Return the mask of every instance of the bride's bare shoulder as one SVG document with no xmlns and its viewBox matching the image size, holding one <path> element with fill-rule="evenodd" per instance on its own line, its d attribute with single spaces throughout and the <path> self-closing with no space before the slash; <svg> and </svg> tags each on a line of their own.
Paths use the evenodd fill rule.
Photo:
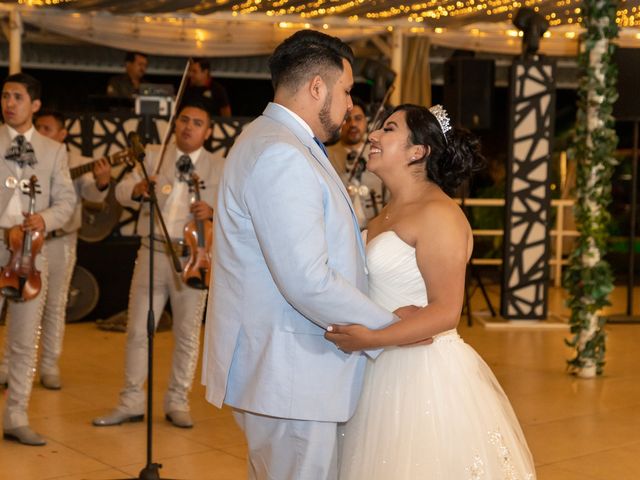
<svg viewBox="0 0 640 480">
<path fill-rule="evenodd" d="M 466 217 L 459 204 L 449 197 L 445 196 L 427 200 L 423 204 L 419 212 L 422 222 L 429 224 L 446 222 L 447 224 L 451 223 L 454 226 L 464 227 L 469 225 Z"/>
<path fill-rule="evenodd" d="M 415 222 L 416 234 L 416 238 L 421 238 L 430 244 L 434 244 L 434 236 L 438 239 L 438 244 L 466 244 L 471 234 L 471 228 L 465 214 L 457 203 L 449 197 L 443 197 L 426 201 L 420 210 Z"/>
</svg>

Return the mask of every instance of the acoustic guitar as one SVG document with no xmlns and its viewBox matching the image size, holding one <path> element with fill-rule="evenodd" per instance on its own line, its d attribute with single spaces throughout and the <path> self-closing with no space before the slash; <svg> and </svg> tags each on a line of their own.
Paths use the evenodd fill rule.
<svg viewBox="0 0 640 480">
<path fill-rule="evenodd" d="M 123 150 L 87 163 L 70 169 L 70 172 L 72 180 L 92 171 L 96 163 L 104 159 L 106 159 L 113 168 L 123 163 L 130 167 L 134 166 L 136 160 L 132 151 L 128 148 Z"/>
<path fill-rule="evenodd" d="M 78 232 L 78 236 L 81 240 L 92 243 L 101 241 L 108 236 L 120 220 L 123 209 L 121 205 L 116 201 L 114 189 L 110 188 L 107 196 L 103 202 L 98 204 L 83 200 L 82 219 L 82 225 Z M 136 160 L 131 150 L 128 148 L 103 158 L 107 159 L 110 165 L 114 167 L 124 163 L 130 168 L 134 166 Z M 92 171 L 94 166 L 101 158 L 70 169 L 71 179 L 76 179 L 82 175 Z M 112 180 L 112 187 L 115 182 Z"/>
</svg>

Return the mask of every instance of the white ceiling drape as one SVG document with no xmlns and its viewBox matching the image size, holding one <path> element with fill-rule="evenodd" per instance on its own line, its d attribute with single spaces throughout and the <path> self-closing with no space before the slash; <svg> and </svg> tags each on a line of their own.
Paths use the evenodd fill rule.
<svg viewBox="0 0 640 480">
<path fill-rule="evenodd" d="M 306 27 L 297 17 L 295 22 L 288 22 L 284 18 L 279 23 L 262 15 L 253 19 L 246 16 L 238 18 L 226 13 L 203 16 L 193 15 L 113 15 L 101 12 L 85 13 L 71 13 L 31 8 L 20 10 L 22 22 L 71 38 L 123 50 L 137 50 L 151 55 L 180 56 L 235 57 L 270 54 L 278 44 L 298 29 Z M 348 41 L 383 33 L 387 27 L 380 25 L 370 25 L 353 26 L 344 24 L 333 26 L 324 31 Z M 322 29 L 321 24 L 313 27 Z"/>
<path fill-rule="evenodd" d="M 305 23 L 299 16 L 287 15 L 274 17 L 263 13 L 236 15 L 230 12 L 222 12 L 206 15 L 183 13 L 149 14 L 138 13 L 114 15 L 104 11 L 89 11 L 75 12 L 67 9 L 43 8 L 0 4 L 0 15 L 5 15 L 13 8 L 18 8 L 23 22 L 41 29 L 78 40 L 124 50 L 138 50 L 152 55 L 175 56 L 238 57 L 270 54 L 277 45 L 295 31 L 304 28 L 318 29 L 349 42 L 355 40 L 382 34 L 392 28 L 400 29 L 410 35 L 428 36 L 431 44 L 451 48 L 503 54 L 518 54 L 521 49 L 521 40 L 511 22 L 499 21 L 467 24 L 452 28 L 430 28 L 399 21 L 386 22 L 361 19 L 354 21 L 343 17 L 333 16 Z M 550 28 L 540 45 L 540 53 L 555 56 L 575 56 L 578 48 L 579 25 L 565 25 Z M 621 47 L 636 48 L 640 47 L 640 28 L 623 28 L 617 42 Z"/>
</svg>

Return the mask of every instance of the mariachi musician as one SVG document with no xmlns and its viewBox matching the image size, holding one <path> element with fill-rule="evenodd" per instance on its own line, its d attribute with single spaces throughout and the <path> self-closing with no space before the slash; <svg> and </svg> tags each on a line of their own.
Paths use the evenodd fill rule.
<svg viewBox="0 0 640 480">
<path fill-rule="evenodd" d="M 44 310 L 40 343 L 41 348 L 39 364 L 40 383 L 47 389 L 57 390 L 61 388 L 60 370 L 58 364 L 62 349 L 69 289 L 76 261 L 77 231 L 81 228 L 82 218 L 82 205 L 79 201 L 70 220 L 60 228 L 49 232 L 47 236 L 48 265 L 49 269 L 48 285 Z M 83 157 L 72 152 L 69 156 L 69 165 L 71 174 L 78 197 L 94 203 L 102 203 L 107 196 L 111 177 L 111 165 L 106 158 L 95 160 Z M 61 113 L 54 111 L 46 111 L 39 114 L 35 120 L 36 130 L 41 134 L 63 144 L 68 134 L 65 124 L 65 118 Z M 8 357 L 4 354 L 0 368 L 0 383 L 4 383 L 8 369 Z"/>
<path fill-rule="evenodd" d="M 1 102 L 5 124 L 0 129 L 0 228 L 3 240 L 9 228 L 21 225 L 28 245 L 27 236 L 45 234 L 61 227 L 70 219 L 76 204 L 76 195 L 69 173 L 66 150 L 63 145 L 39 134 L 33 126 L 33 116 L 41 106 L 41 86 L 39 81 L 27 74 L 11 74 L 3 84 Z M 27 445 L 44 445 L 46 440 L 30 428 L 27 411 L 36 363 L 38 338 L 47 287 L 47 250 L 45 241 L 41 253 L 34 260 L 36 269 L 41 271 L 41 287 L 38 294 L 28 301 L 20 302 L 20 298 L 9 301 L 7 316 L 8 390 L 3 417 L 3 435 L 5 439 L 14 440 Z M 24 215 L 28 210 L 28 200 L 21 190 L 26 180 L 36 176 L 40 193 L 35 196 L 34 214 Z M 0 243 L 0 264 L 6 266 L 12 255 L 5 240 Z"/>
<path fill-rule="evenodd" d="M 185 265 L 188 252 L 184 251 L 182 242 L 185 225 L 193 219 L 204 222 L 211 221 L 214 213 L 213 207 L 224 162 L 223 156 L 210 153 L 202 147 L 212 131 L 210 114 L 205 100 L 193 99 L 182 103 L 175 120 L 175 142 L 169 143 L 158 170 L 161 147 L 157 145 L 146 146 L 145 166 L 155 184 L 157 200 L 174 248 Z M 160 235 L 154 235 L 154 292 L 153 307 L 156 326 L 168 298 L 171 304 L 173 319 L 174 349 L 171 375 L 164 401 L 165 418 L 177 427 L 188 428 L 193 427 L 188 398 L 195 372 L 199 349 L 199 335 L 204 313 L 207 290 L 191 288 L 182 279 L 182 275 L 175 272 L 164 238 Z M 146 395 L 143 387 L 147 376 L 148 349 L 147 324 L 149 282 L 149 204 L 144 201 L 148 194 L 148 185 L 141 172 L 134 169 L 116 187 L 116 197 L 123 206 L 134 206 L 142 202 L 138 223 L 138 231 L 143 238 L 137 257 L 130 289 L 125 367 L 125 384 L 116 407 L 111 413 L 93 420 L 94 426 L 108 426 L 143 420 Z M 201 201 L 194 201 L 188 184 L 197 176 L 201 192 Z M 156 232 L 162 232 L 156 220 Z"/>
</svg>

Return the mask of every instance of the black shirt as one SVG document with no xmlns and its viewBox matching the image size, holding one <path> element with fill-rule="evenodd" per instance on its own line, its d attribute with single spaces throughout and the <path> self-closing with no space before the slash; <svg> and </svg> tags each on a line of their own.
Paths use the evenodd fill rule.
<svg viewBox="0 0 640 480">
<path fill-rule="evenodd" d="M 229 106 L 229 102 L 226 90 L 221 84 L 212 79 L 211 80 L 209 86 L 195 87 L 187 87 L 184 94 L 184 100 L 187 101 L 191 99 L 205 99 L 207 104 L 210 106 L 209 111 L 212 116 L 221 116 L 221 108 Z"/>
</svg>

